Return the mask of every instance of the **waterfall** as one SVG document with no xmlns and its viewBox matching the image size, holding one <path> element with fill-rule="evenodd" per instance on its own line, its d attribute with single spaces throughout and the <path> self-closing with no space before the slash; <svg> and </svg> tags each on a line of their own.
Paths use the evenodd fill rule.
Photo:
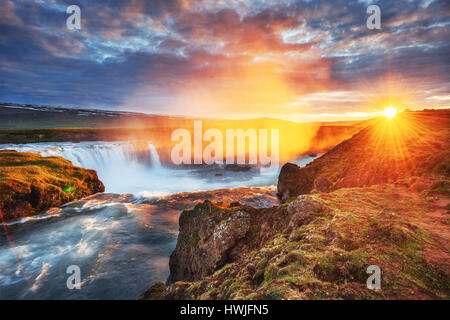
<svg viewBox="0 0 450 320">
<path fill-rule="evenodd" d="M 161 168 L 161 164 L 158 152 L 157 151 L 153 144 L 150 142 L 148 142 L 148 144 L 150 151 L 150 155 L 152 166 L 157 169 L 159 169 Z"/>
<path fill-rule="evenodd" d="M 75 165 L 83 168 L 95 170 L 99 178 L 104 184 L 106 193 L 133 194 L 144 197 L 178 192 L 211 190 L 225 188 L 264 186 L 275 184 L 279 173 L 263 174 L 257 169 L 244 172 L 234 172 L 225 170 L 220 166 L 208 166 L 193 168 L 184 168 L 176 169 L 162 166 L 158 152 L 152 143 L 148 141 L 127 141 L 105 142 L 83 142 L 77 143 L 63 142 L 21 144 L 0 144 L 0 149 L 11 149 L 23 152 L 34 152 L 46 156 L 60 156 L 71 161 Z M 305 165 L 314 159 L 313 157 L 303 157 L 294 161 L 300 164 Z"/>
</svg>

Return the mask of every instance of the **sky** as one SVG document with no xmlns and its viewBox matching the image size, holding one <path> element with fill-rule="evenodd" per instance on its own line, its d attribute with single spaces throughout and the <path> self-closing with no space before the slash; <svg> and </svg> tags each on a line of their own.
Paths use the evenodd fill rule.
<svg viewBox="0 0 450 320">
<path fill-rule="evenodd" d="M 198 0 L 110 1 L 2 0 L 0 11 L 0 101 L 7 102 L 143 112 L 160 114 L 236 118 L 271 116 L 299 121 L 320 120 L 341 120 L 363 118 L 390 105 L 400 109 L 440 108 L 450 106 L 450 2 L 446 0 L 381 0 L 377 1 L 321 0 Z M 67 7 L 74 4 L 81 8 L 81 30 L 69 30 L 66 25 Z M 367 29 L 367 6 L 377 4 L 381 10 L 381 29 Z"/>
</svg>

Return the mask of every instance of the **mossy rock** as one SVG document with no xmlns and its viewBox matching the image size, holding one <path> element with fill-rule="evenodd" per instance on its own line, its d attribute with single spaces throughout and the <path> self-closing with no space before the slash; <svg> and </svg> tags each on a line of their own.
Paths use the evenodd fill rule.
<svg viewBox="0 0 450 320">
<path fill-rule="evenodd" d="M 2 150 L 0 153 L 0 206 L 5 220 L 10 220 L 38 213 L 47 209 L 100 192 L 104 192 L 105 189 L 103 183 L 99 180 L 96 171 L 73 166 L 71 162 L 61 157 L 43 157 L 39 154 L 26 152 L 24 153 L 13 150 Z"/>
<path fill-rule="evenodd" d="M 166 288 L 167 288 L 165 284 L 161 282 L 158 282 L 153 285 L 141 295 L 139 299 L 146 300 L 159 300 L 163 299 L 165 294 Z"/>
</svg>

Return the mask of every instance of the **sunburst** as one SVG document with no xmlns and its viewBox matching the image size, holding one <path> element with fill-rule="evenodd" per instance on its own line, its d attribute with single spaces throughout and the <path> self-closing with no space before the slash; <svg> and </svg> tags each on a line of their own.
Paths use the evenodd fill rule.
<svg viewBox="0 0 450 320">
<path fill-rule="evenodd" d="M 397 113 L 397 109 L 391 106 L 387 107 L 384 111 L 382 111 L 383 116 L 388 117 L 386 118 L 391 118 L 395 117 Z"/>
</svg>

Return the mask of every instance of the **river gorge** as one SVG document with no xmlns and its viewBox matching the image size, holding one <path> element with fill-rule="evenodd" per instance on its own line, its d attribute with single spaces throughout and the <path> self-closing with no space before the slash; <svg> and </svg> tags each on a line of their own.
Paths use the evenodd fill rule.
<svg viewBox="0 0 450 320">
<path fill-rule="evenodd" d="M 38 215 L 10 221 L 0 233 L 0 299 L 136 299 L 144 290 L 157 281 L 165 281 L 169 274 L 168 259 L 175 247 L 178 233 L 178 218 L 181 211 L 207 199 L 215 201 L 237 201 L 257 207 L 270 207 L 278 204 L 275 186 L 278 174 L 262 175 L 256 166 L 245 170 L 228 170 L 221 165 L 175 168 L 161 163 L 157 151 L 149 140 L 138 149 L 135 142 L 117 141 L 118 142 L 44 143 L 13 145 L 0 145 L 0 150 L 7 149 L 38 153 L 44 156 L 61 156 L 84 168 L 96 170 L 101 181 L 105 184 L 106 192 L 75 201 Z M 78 265 L 81 271 L 82 290 L 68 290 L 66 285 L 67 269 L 71 265 Z M 313 160 L 313 155 L 295 159 L 299 165 L 305 165 Z"/>
</svg>

